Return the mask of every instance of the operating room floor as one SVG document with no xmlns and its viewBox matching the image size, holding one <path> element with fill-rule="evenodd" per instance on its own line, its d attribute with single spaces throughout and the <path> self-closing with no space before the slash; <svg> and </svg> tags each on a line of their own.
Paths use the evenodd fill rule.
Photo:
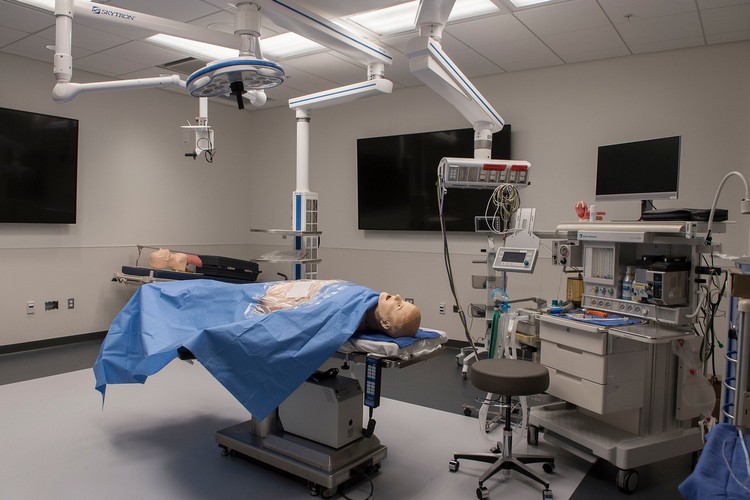
<svg viewBox="0 0 750 500">
<path fill-rule="evenodd" d="M 462 379 L 460 369 L 455 360 L 456 349 L 448 348 L 446 352 L 424 363 L 418 363 L 407 368 L 408 373 L 400 373 L 396 370 L 384 370 L 383 397 L 416 405 L 461 415 L 461 419 L 471 419 L 463 415 L 463 403 L 472 404 L 475 397 L 482 395 L 467 381 Z M 640 468 L 640 483 L 636 493 L 628 495 L 618 490 L 614 483 L 616 468 L 601 460 L 591 467 L 569 497 L 573 500 L 632 498 L 648 500 L 681 498 L 676 487 L 690 472 L 691 457 L 687 455 Z M 0 385 L 10 384 L 88 369 L 92 366 L 99 349 L 100 341 L 88 341 L 69 345 L 16 353 L 0 355 Z M 490 486 L 490 498 L 508 497 L 500 490 L 503 485 Z M 471 466 L 463 466 L 459 473 L 481 472 L 485 466 Z M 392 451 L 394 447 L 390 443 L 383 441 L 389 448 L 389 456 L 384 465 L 395 461 Z M 433 458 L 427 455 L 423 460 L 437 460 L 446 471 L 445 457 Z M 392 402 L 388 407 L 389 411 L 408 411 Z M 474 486 L 467 486 L 465 499 L 474 497 Z M 435 429 L 434 434 L 439 441 L 441 432 L 450 433 L 449 429 Z M 116 411 L 112 402 L 108 401 L 105 414 Z M 454 451 L 485 451 L 463 447 Z M 549 477 L 555 491 L 555 476 Z M 0 499 L 11 498 L 5 496 L 0 487 Z M 561 450 L 557 450 L 556 455 L 568 455 Z M 49 378 L 56 383 L 65 379 Z M 579 467 L 589 467 L 575 460 Z M 444 478 L 457 477 L 447 473 Z M 361 369 L 355 365 L 355 372 Z M 556 475 L 562 472 L 558 467 Z M 378 409 L 374 417 L 378 419 Z M 54 419 L 49 423 L 54 427 Z M 4 432 L 12 432 L 6 427 Z M 386 493 L 380 485 L 381 493 Z M 365 498 L 360 495 L 353 498 Z"/>
</svg>

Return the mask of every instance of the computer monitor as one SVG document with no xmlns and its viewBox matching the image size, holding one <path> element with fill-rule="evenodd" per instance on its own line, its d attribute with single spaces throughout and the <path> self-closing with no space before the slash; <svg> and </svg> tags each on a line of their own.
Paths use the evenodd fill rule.
<svg viewBox="0 0 750 500">
<path fill-rule="evenodd" d="M 678 199 L 680 148 L 681 136 L 675 136 L 634 142 L 601 146 L 598 149 L 595 201 L 641 200 L 644 208 L 654 199 Z"/>
</svg>

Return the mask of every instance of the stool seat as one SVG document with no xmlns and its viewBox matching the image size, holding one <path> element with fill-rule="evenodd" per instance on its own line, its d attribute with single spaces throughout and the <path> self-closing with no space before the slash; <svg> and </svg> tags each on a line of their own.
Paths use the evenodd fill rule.
<svg viewBox="0 0 750 500">
<path fill-rule="evenodd" d="M 486 359 L 475 362 L 471 367 L 471 383 L 480 390 L 499 395 L 526 396 L 545 392 L 549 386 L 549 373 L 545 367 L 537 363 L 515 359 L 499 358 L 495 359 Z"/>
</svg>

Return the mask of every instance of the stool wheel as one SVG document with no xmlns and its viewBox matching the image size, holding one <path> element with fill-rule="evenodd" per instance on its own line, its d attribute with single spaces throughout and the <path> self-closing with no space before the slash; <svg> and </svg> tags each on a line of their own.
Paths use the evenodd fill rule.
<svg viewBox="0 0 750 500">
<path fill-rule="evenodd" d="M 478 487 L 476 491 L 477 498 L 481 500 L 487 500 L 489 497 L 489 492 L 487 488 L 482 486 L 483 487 Z"/>
<path fill-rule="evenodd" d="M 546 488 L 543 492 L 543 500 L 552 500 L 553 498 L 553 496 L 551 490 L 547 489 Z"/>
<path fill-rule="evenodd" d="M 554 463 L 549 462 L 545 462 L 542 467 L 545 472 L 549 474 L 553 473 L 555 467 Z"/>
<path fill-rule="evenodd" d="M 449 471 L 452 472 L 457 472 L 459 468 L 459 463 L 458 461 L 454 459 L 449 462 Z"/>
</svg>

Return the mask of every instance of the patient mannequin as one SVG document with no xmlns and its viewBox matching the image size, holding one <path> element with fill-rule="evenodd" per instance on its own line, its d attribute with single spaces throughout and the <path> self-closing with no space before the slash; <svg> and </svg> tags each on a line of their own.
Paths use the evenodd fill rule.
<svg viewBox="0 0 750 500">
<path fill-rule="evenodd" d="M 149 266 L 156 269 L 170 269 L 176 271 L 184 272 L 187 271 L 187 265 L 191 264 L 201 268 L 202 264 L 201 260 L 198 256 L 177 252 L 171 252 L 169 249 L 161 248 L 149 254 Z"/>
<path fill-rule="evenodd" d="M 377 305 L 367 311 L 357 331 L 377 331 L 395 338 L 415 335 L 420 326 L 421 314 L 419 310 L 414 304 L 404 301 L 400 296 L 381 291 Z M 259 303 L 259 310 L 265 313 L 294 307 L 305 303 L 315 297 L 324 286 L 339 282 L 335 280 L 298 280 L 281 282 L 271 286 Z"/>
</svg>

